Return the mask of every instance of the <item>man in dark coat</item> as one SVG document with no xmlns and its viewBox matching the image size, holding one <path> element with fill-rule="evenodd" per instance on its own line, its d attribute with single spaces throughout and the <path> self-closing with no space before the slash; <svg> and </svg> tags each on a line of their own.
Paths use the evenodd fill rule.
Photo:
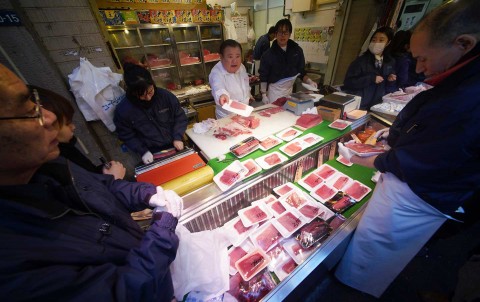
<svg viewBox="0 0 480 302">
<path fill-rule="evenodd" d="M 124 68 L 125 71 L 124 78 L 127 88 L 126 96 L 117 107 L 115 111 L 114 121 L 119 139 L 125 142 L 128 147 L 142 157 L 142 161 L 146 164 L 153 161 L 153 153 L 174 147 L 178 150 L 184 149 L 183 138 L 188 122 L 185 112 L 181 107 L 177 98 L 169 91 L 156 87 L 150 74 L 147 70 L 140 66 L 132 64 L 126 64 Z"/>
<path fill-rule="evenodd" d="M 173 287 L 169 266 L 175 258 L 179 240 L 174 231 L 183 206 L 181 199 L 173 193 L 146 183 L 133 183 L 115 179 L 110 175 L 91 173 L 62 158 L 56 159 L 59 154 L 57 137 L 56 116 L 51 112 L 42 108 L 38 98 L 33 98 L 24 83 L 6 67 L 0 64 L 0 239 L 4 243 L 0 253 L 0 296 L 10 301 L 170 301 L 173 297 Z M 156 206 L 168 211 L 159 212 L 145 234 L 129 214 L 149 206 Z"/>
</svg>

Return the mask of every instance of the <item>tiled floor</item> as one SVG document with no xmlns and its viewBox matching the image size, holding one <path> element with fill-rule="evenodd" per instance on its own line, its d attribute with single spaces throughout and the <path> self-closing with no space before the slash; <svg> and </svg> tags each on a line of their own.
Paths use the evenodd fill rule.
<svg viewBox="0 0 480 302">
<path fill-rule="evenodd" d="M 368 302 L 375 301 L 402 302 L 406 301 L 411 302 L 441 302 L 446 301 L 443 296 L 447 297 L 452 295 L 457 284 L 459 270 L 473 253 L 479 254 L 480 240 L 480 222 L 468 227 L 459 227 L 458 223 L 447 222 L 407 266 L 387 290 L 380 299 L 378 299 L 350 288 L 337 281 L 332 274 L 311 290 L 311 294 L 298 301 L 315 302 L 313 301 L 336 302 Z M 424 296 L 420 297 L 419 293 L 428 293 L 429 299 Z"/>
</svg>

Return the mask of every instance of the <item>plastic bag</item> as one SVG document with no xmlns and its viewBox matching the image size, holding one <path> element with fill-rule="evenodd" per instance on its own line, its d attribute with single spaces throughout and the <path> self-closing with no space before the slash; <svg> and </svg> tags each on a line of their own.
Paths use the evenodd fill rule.
<svg viewBox="0 0 480 302">
<path fill-rule="evenodd" d="M 122 100 L 125 92 L 119 85 L 123 75 L 112 72 L 109 67 L 95 67 L 85 58 L 80 58 L 80 66 L 74 69 L 72 73 L 68 76 L 70 86 L 80 110 L 87 121 L 101 120 L 111 132 L 115 131 L 115 126 L 113 122 L 113 118 L 116 105 Z"/>
<path fill-rule="evenodd" d="M 204 300 L 214 298 L 222 294 L 229 289 L 229 261 L 227 249 L 230 243 L 223 229 L 219 228 L 214 230 L 191 233 L 184 226 L 180 225 L 176 228 L 176 233 L 180 241 L 176 257 L 170 266 L 175 296 L 178 299 L 182 299 L 185 294 L 193 291 L 197 291 L 201 292 Z"/>
<path fill-rule="evenodd" d="M 297 75 L 290 77 L 282 79 L 274 83 L 269 84 L 267 95 L 270 102 L 274 102 L 278 99 L 282 97 L 286 97 L 292 93 L 294 83 L 299 74 L 298 73 Z"/>
</svg>

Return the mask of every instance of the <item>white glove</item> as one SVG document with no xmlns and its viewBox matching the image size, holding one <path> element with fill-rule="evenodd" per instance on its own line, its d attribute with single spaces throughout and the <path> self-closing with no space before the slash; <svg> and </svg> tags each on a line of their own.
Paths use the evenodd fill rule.
<svg viewBox="0 0 480 302">
<path fill-rule="evenodd" d="M 147 164 L 153 162 L 153 154 L 149 151 L 148 151 L 142 156 L 142 160 L 144 164 Z"/>
<path fill-rule="evenodd" d="M 374 137 L 379 141 L 383 139 L 387 139 L 389 135 L 389 128 L 383 128 L 375 133 Z"/>
<path fill-rule="evenodd" d="M 150 207 L 155 207 L 155 212 L 162 211 L 166 211 L 171 213 L 174 217 L 179 218 L 183 210 L 183 202 L 182 198 L 177 195 L 174 191 L 168 190 L 163 190 L 163 188 L 157 185 L 157 193 L 150 198 L 149 203 Z"/>
<path fill-rule="evenodd" d="M 308 78 L 306 82 L 305 83 L 312 86 L 316 88 L 318 88 L 317 82 L 316 84 L 312 79 Z"/>
<path fill-rule="evenodd" d="M 262 94 L 262 102 L 265 104 L 270 104 L 270 101 L 266 94 Z"/>
<path fill-rule="evenodd" d="M 338 145 L 338 153 L 343 156 L 346 160 L 351 161 L 351 157 L 354 155 L 355 155 L 351 150 L 344 146 L 344 144 L 339 142 Z"/>
</svg>

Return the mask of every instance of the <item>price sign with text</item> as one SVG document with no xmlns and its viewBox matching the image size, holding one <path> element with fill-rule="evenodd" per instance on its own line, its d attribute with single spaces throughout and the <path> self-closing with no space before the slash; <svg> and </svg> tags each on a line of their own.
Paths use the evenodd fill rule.
<svg viewBox="0 0 480 302">
<path fill-rule="evenodd" d="M 0 26 L 17 26 L 21 25 L 21 23 L 20 19 L 15 11 L 9 10 L 0 10 Z"/>
</svg>

